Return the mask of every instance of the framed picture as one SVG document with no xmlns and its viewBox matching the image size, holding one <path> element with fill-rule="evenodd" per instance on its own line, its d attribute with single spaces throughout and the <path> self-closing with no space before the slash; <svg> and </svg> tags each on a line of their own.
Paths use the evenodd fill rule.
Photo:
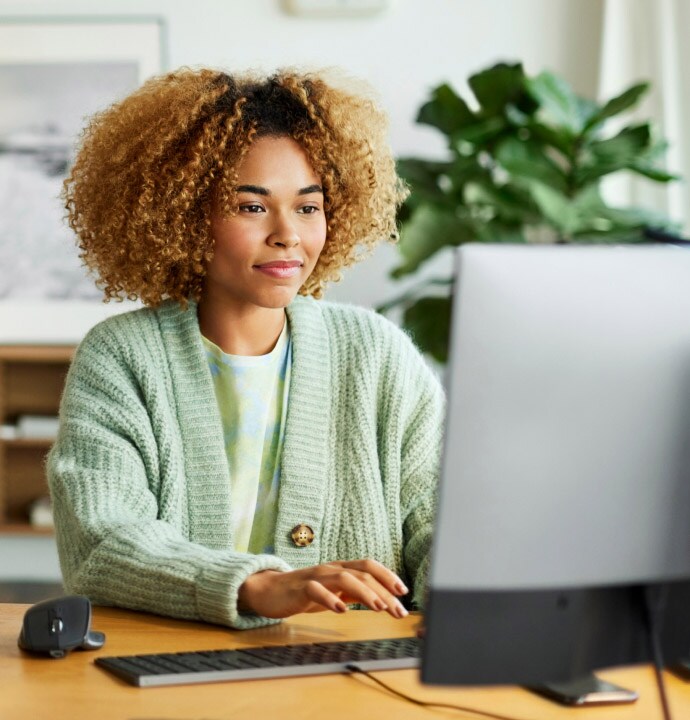
<svg viewBox="0 0 690 720">
<path fill-rule="evenodd" d="M 149 77 L 165 70 L 165 29 L 162 19 L 149 17 L 48 18 L 0 17 L 0 224 L 0 344 L 17 343 L 70 344 L 79 341 L 91 326 L 107 315 L 132 307 L 130 303 L 103 303 L 95 282 L 82 266 L 73 233 L 66 224 L 60 191 L 74 154 L 75 145 L 88 116 L 127 95 Z"/>
</svg>

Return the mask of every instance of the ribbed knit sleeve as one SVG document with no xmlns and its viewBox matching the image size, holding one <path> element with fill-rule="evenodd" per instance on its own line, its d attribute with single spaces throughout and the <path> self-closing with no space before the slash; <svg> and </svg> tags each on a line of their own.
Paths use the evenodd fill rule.
<svg viewBox="0 0 690 720">
<path fill-rule="evenodd" d="M 70 368 L 61 405 L 59 437 L 48 458 L 47 470 L 54 510 L 59 554 L 66 590 L 87 595 L 97 604 L 114 605 L 182 618 L 202 620 L 244 629 L 273 621 L 237 612 L 237 591 L 248 575 L 265 569 L 290 570 L 289 566 L 276 556 L 233 553 L 226 542 L 202 543 L 190 536 L 190 488 L 172 384 L 166 364 L 166 353 L 154 311 L 138 311 L 95 327 L 82 343 Z M 209 507 L 223 508 L 221 483 L 210 481 L 205 500 Z M 229 524 L 229 518 L 218 512 L 212 522 Z M 227 529 L 214 535 L 227 539 Z"/>
<path fill-rule="evenodd" d="M 327 510 L 333 518 L 333 542 L 338 548 L 337 555 L 353 557 L 364 548 L 368 556 L 378 559 L 400 574 L 411 588 L 410 606 L 417 608 L 424 607 L 439 474 L 445 401 L 441 384 L 408 336 L 383 317 L 364 309 L 323 303 L 323 311 L 332 336 L 334 451 L 337 462 L 333 472 L 342 476 L 339 485 L 345 488 L 333 491 Z"/>
<path fill-rule="evenodd" d="M 402 444 L 401 511 L 403 519 L 404 551 L 404 562 L 408 577 L 413 578 L 414 585 L 412 603 L 414 607 L 422 608 L 425 602 L 440 469 L 440 461 L 443 438 L 443 429 L 445 398 L 437 378 L 415 352 L 416 358 L 410 358 L 408 389 L 405 404 L 407 412 Z"/>
<path fill-rule="evenodd" d="M 411 606 L 423 609 L 426 596 L 443 436 L 445 397 L 439 380 L 408 337 L 397 328 L 388 327 L 391 346 L 382 358 L 383 376 L 382 389 L 385 398 L 382 402 L 388 427 L 395 428 L 400 438 L 400 483 L 399 490 L 400 514 L 403 531 L 403 564 L 406 576 L 411 582 Z"/>
</svg>

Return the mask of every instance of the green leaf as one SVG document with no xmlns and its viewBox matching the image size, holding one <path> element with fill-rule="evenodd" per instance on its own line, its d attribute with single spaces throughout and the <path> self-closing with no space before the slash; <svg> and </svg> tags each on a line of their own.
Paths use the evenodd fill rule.
<svg viewBox="0 0 690 720">
<path fill-rule="evenodd" d="M 603 201 L 598 187 L 593 185 L 582 190 L 571 199 L 565 198 L 554 192 L 549 188 L 535 184 L 532 190 L 550 224 L 560 232 L 564 239 L 570 239 L 586 233 L 601 233 L 615 231 L 617 227 L 612 216 L 607 213 L 609 209 Z"/>
<path fill-rule="evenodd" d="M 498 162 L 515 180 L 526 178 L 537 180 L 556 189 L 565 194 L 567 187 L 567 179 L 565 174 L 551 158 L 545 153 L 543 148 L 539 143 L 532 141 L 522 141 L 514 137 L 509 137 L 500 142 L 496 149 L 495 155 Z"/>
<path fill-rule="evenodd" d="M 667 216 L 660 212 L 639 207 L 623 208 L 615 208 L 605 207 L 600 211 L 600 215 L 609 219 L 612 223 L 612 230 L 620 230 L 634 228 L 641 229 L 645 227 L 653 227 L 660 228 L 669 227 L 673 225 Z"/>
<path fill-rule="evenodd" d="M 565 129 L 574 135 L 578 135 L 582 131 L 584 126 L 582 105 L 570 86 L 561 78 L 545 70 L 535 78 L 526 78 L 525 84 L 528 91 L 540 105 L 539 116 L 546 125 L 550 124 Z"/>
<path fill-rule="evenodd" d="M 528 185 L 531 195 L 547 221 L 563 235 L 567 238 L 579 230 L 581 223 L 579 214 L 572 201 L 559 192 L 550 187 L 539 182 L 533 182 Z"/>
<path fill-rule="evenodd" d="M 651 136 L 651 129 L 648 123 L 625 127 L 615 136 L 611 138 L 594 142 L 588 145 L 587 149 L 597 162 L 608 164 L 618 164 L 622 162 L 628 162 L 650 146 Z"/>
<path fill-rule="evenodd" d="M 651 143 L 647 150 L 640 154 L 630 164 L 628 168 L 632 171 L 658 182 L 668 182 L 681 179 L 679 175 L 667 172 L 659 163 L 663 162 L 665 154 L 668 148 L 668 142 L 657 137 L 652 133 Z"/>
<path fill-rule="evenodd" d="M 579 221 L 576 229 L 572 234 L 573 239 L 580 241 L 582 237 L 589 237 L 593 243 L 597 237 L 599 242 L 614 242 L 613 238 L 628 242 L 627 238 L 632 237 L 636 240 L 645 227 L 668 227 L 670 223 L 669 219 L 661 213 L 643 208 L 611 208 L 605 204 L 596 186 L 591 186 L 582 192 L 573 200 L 572 207 L 579 217 Z"/>
<path fill-rule="evenodd" d="M 473 75 L 468 79 L 468 83 L 481 107 L 484 115 L 494 115 L 504 111 L 506 105 L 518 101 L 524 93 L 524 85 L 525 75 L 521 64 L 507 64 L 501 63 Z"/>
<path fill-rule="evenodd" d="M 650 85 L 646 81 L 632 86 L 619 95 L 610 100 L 594 114 L 590 118 L 586 124 L 585 131 L 599 125 L 605 120 L 618 114 L 636 105 L 642 96 L 648 92 Z"/>
<path fill-rule="evenodd" d="M 484 145 L 491 140 L 498 136 L 509 124 L 501 117 L 492 117 L 485 120 L 479 121 L 455 131 L 451 135 L 451 146 L 460 152 L 460 143 L 468 142 L 474 145 Z"/>
<path fill-rule="evenodd" d="M 664 139 L 657 136 L 652 125 L 650 129 L 652 136 L 648 149 L 639 157 L 651 162 L 662 161 L 664 158 L 670 144 Z"/>
<path fill-rule="evenodd" d="M 478 239 L 483 242 L 492 243 L 520 244 L 527 242 L 523 230 L 524 225 L 522 223 L 514 224 L 506 224 L 497 220 L 485 224 L 478 228 Z"/>
<path fill-rule="evenodd" d="M 505 116 L 509 122 L 518 127 L 523 127 L 528 125 L 531 120 L 531 115 L 523 111 L 515 105 L 511 103 L 508 103 L 505 108 Z"/>
<path fill-rule="evenodd" d="M 578 108 L 578 114 L 583 125 L 582 133 L 586 133 L 587 126 L 592 117 L 600 111 L 600 106 L 595 102 L 589 99 L 578 96 L 576 96 Z"/>
<path fill-rule="evenodd" d="M 490 182 L 473 182 L 466 185 L 464 197 L 465 203 L 469 206 L 483 206 L 491 208 L 493 212 L 492 219 L 505 223 L 522 223 L 534 221 L 536 208 L 530 196 L 519 188 L 506 184 L 498 186 Z"/>
<path fill-rule="evenodd" d="M 634 160 L 629 164 L 628 169 L 638 174 L 649 178 L 654 181 L 666 183 L 672 181 L 681 179 L 681 176 L 667 172 L 667 171 L 652 164 L 648 163 L 644 160 Z"/>
<path fill-rule="evenodd" d="M 439 362 L 443 363 L 447 362 L 452 301 L 452 297 L 422 297 L 407 308 L 403 316 L 403 325 L 410 333 L 421 350 L 429 354 Z"/>
<path fill-rule="evenodd" d="M 439 183 L 439 179 L 448 173 L 454 163 L 439 161 L 431 161 L 415 158 L 399 158 L 396 164 L 398 174 L 410 185 L 416 200 L 427 200 L 438 204 L 442 204 L 448 201 L 448 194 Z"/>
<path fill-rule="evenodd" d="M 420 108 L 417 118 L 417 122 L 434 126 L 447 135 L 451 134 L 461 128 L 476 121 L 475 116 L 464 101 L 455 92 L 449 84 L 443 84 L 432 90 L 432 99 L 426 103 Z"/>
<path fill-rule="evenodd" d="M 579 244 L 624 244 L 641 242 L 645 240 L 644 235 L 641 228 L 629 228 L 625 229 L 617 229 L 600 232 L 586 231 L 573 237 L 573 241 Z"/>
<path fill-rule="evenodd" d="M 410 305 L 415 298 L 419 296 L 420 292 L 431 287 L 447 287 L 453 285 L 453 277 L 444 278 L 434 277 L 424 279 L 409 288 L 401 294 L 376 307 L 376 312 L 383 314 L 388 313 L 393 307 L 401 306 L 406 307 Z"/>
<path fill-rule="evenodd" d="M 456 194 L 462 197 L 462 190 L 467 183 L 482 180 L 491 181 L 491 175 L 490 170 L 483 166 L 480 161 L 478 153 L 476 153 L 471 156 L 457 156 L 447 174 L 450 180 Z"/>
<path fill-rule="evenodd" d="M 568 130 L 556 127 L 552 127 L 539 122 L 531 122 L 527 127 L 530 137 L 538 141 L 556 149 L 565 157 L 571 159 L 574 155 L 576 137 Z"/>
<path fill-rule="evenodd" d="M 403 264 L 392 271 L 391 275 L 397 278 L 415 271 L 425 261 L 441 249 L 448 246 L 454 246 L 473 239 L 474 235 L 473 229 L 467 222 L 462 220 L 453 212 L 429 205 L 420 205 L 413 213 L 410 219 L 402 228 L 399 250 L 404 260 Z"/>
<path fill-rule="evenodd" d="M 576 174 L 578 184 L 585 184 L 619 170 L 629 168 L 639 160 L 651 147 L 651 129 L 648 123 L 623 128 L 615 137 L 590 143 L 583 151 L 581 165 Z"/>
<path fill-rule="evenodd" d="M 598 213 L 607 207 L 601 195 L 598 185 L 590 185 L 578 192 L 572 199 L 573 205 L 581 215 L 592 215 Z"/>
</svg>

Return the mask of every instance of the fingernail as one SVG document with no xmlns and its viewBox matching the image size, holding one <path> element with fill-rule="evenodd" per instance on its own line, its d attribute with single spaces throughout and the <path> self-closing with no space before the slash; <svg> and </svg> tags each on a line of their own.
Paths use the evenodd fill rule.
<svg viewBox="0 0 690 720">
<path fill-rule="evenodd" d="M 374 602 L 376 609 L 380 611 L 387 610 L 388 608 L 387 604 L 382 600 L 377 598 Z"/>
<path fill-rule="evenodd" d="M 398 615 L 400 618 L 405 617 L 409 614 L 406 608 L 400 603 L 398 603 L 397 612 L 398 610 Z"/>
<path fill-rule="evenodd" d="M 344 613 L 348 610 L 347 609 L 346 605 L 342 603 L 338 603 L 335 608 L 337 613 Z"/>
<path fill-rule="evenodd" d="M 407 594 L 409 591 L 407 587 L 400 581 L 397 581 L 395 585 L 396 591 L 401 594 Z"/>
</svg>

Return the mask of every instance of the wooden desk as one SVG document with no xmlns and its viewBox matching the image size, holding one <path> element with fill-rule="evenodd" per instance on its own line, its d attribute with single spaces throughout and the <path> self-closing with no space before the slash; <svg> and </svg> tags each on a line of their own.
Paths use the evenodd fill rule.
<svg viewBox="0 0 690 720">
<path fill-rule="evenodd" d="M 220 627 L 107 608 L 94 608 L 93 629 L 107 633 L 105 648 L 95 652 L 75 651 L 62 660 L 30 656 L 18 650 L 16 643 L 26 605 L 0 604 L 0 719 L 5 720 L 227 720 L 234 718 L 285 720 L 352 720 L 357 719 L 398 720 L 446 717 L 472 717 L 455 711 L 421 708 L 387 693 L 365 677 L 337 675 L 141 689 L 128 685 L 92 664 L 97 655 L 110 655 L 229 648 L 242 646 L 403 636 L 413 634 L 415 617 L 397 621 L 384 614 L 352 610 L 344 616 L 327 613 L 300 615 L 272 628 L 239 632 Z M 557 720 L 563 718 L 582 720 L 654 720 L 661 717 L 652 669 L 644 667 L 602 671 L 601 677 L 638 690 L 641 699 L 633 705 L 578 709 L 562 708 L 516 687 L 443 689 L 420 686 L 415 670 L 381 672 L 377 675 L 395 687 L 422 699 L 463 705 L 526 720 Z M 690 684 L 666 674 L 674 720 L 690 718 Z"/>
</svg>

